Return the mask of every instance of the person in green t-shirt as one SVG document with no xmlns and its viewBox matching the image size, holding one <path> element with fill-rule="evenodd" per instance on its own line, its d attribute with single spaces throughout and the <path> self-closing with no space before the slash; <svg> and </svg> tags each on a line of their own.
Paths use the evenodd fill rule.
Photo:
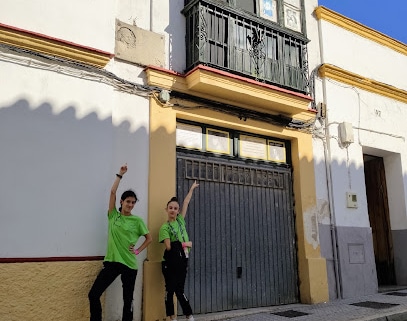
<svg viewBox="0 0 407 321">
<path fill-rule="evenodd" d="M 123 308 L 122 321 L 133 321 L 133 295 L 138 266 L 136 256 L 144 250 L 152 240 L 152 238 L 145 224 L 141 218 L 131 213 L 138 199 L 135 193 L 131 190 L 125 191 L 121 197 L 119 210 L 115 208 L 116 200 L 116 194 L 120 181 L 127 170 L 127 164 L 124 164 L 120 169 L 112 186 L 109 200 L 108 219 L 108 243 L 106 256 L 105 256 L 102 269 L 98 275 L 88 295 L 90 304 L 90 321 L 102 321 L 102 310 L 100 301 L 100 297 L 110 284 L 121 274 L 123 289 Z M 144 236 L 146 238 L 139 248 L 135 246 L 140 236 Z"/>
<path fill-rule="evenodd" d="M 184 293 L 184 288 L 187 271 L 189 252 L 192 246 L 192 242 L 190 241 L 186 228 L 185 218 L 190 200 L 191 200 L 194 189 L 199 186 L 195 180 L 184 200 L 181 212 L 180 211 L 178 199 L 174 196 L 167 204 L 166 210 L 168 217 L 167 222 L 162 225 L 159 232 L 159 242 L 164 243 L 165 247 L 164 257 L 162 263 L 162 272 L 164 276 L 166 292 L 165 299 L 166 314 L 171 320 L 176 321 L 176 317 L 174 313 L 174 304 L 173 300 L 174 292 L 179 302 L 184 313 L 189 321 L 194 321 L 192 313 L 192 309 L 188 300 Z"/>
</svg>

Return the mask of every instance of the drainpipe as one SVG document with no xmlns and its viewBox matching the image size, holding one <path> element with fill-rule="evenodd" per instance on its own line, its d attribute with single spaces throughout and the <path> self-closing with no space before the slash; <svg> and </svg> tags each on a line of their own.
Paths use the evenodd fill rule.
<svg viewBox="0 0 407 321">
<path fill-rule="evenodd" d="M 329 144 L 329 132 L 327 117 L 324 122 L 325 128 L 325 137 L 323 140 L 326 177 L 329 204 L 329 208 L 331 215 L 331 220 L 330 227 L 331 237 L 333 256 L 334 265 L 335 279 L 337 294 L 337 299 L 342 299 L 342 285 L 340 273 L 340 267 L 338 247 L 337 234 L 337 228 L 335 210 L 333 192 L 332 175 L 331 160 L 331 156 Z M 326 87 L 325 80 L 323 80 L 323 86 L 325 91 Z M 324 94 L 324 103 L 326 107 L 326 95 Z"/>
<path fill-rule="evenodd" d="M 342 288 L 342 283 L 340 273 L 340 267 L 338 247 L 337 234 L 336 217 L 335 212 L 333 191 L 332 174 L 331 161 L 330 138 L 328 116 L 327 111 L 325 114 L 325 118 L 323 122 L 324 130 L 325 137 L 322 139 L 324 148 L 324 155 L 326 175 L 326 180 L 330 215 L 331 213 L 330 227 L 332 247 L 334 267 L 336 290 L 338 299 L 343 299 Z M 321 19 L 318 19 L 318 28 L 320 52 L 321 64 L 322 66 L 325 62 L 324 58 L 323 41 L 321 23 Z M 322 79 L 323 95 L 323 103 L 326 109 L 327 107 L 326 83 L 326 78 Z"/>
</svg>

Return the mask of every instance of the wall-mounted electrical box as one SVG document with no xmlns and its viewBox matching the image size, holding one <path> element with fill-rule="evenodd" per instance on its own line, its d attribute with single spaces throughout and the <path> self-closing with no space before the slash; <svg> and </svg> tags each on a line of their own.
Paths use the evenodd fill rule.
<svg viewBox="0 0 407 321">
<path fill-rule="evenodd" d="M 357 194 L 353 192 L 347 192 L 346 195 L 347 203 L 347 207 L 350 208 L 356 208 L 358 207 L 357 198 Z"/>
<path fill-rule="evenodd" d="M 159 99 L 161 103 L 168 103 L 170 99 L 170 94 L 168 90 L 163 90 L 165 89 L 161 90 L 159 94 L 158 95 L 158 99 Z"/>
<path fill-rule="evenodd" d="M 339 134 L 339 138 L 342 144 L 349 144 L 354 142 L 354 137 L 352 124 L 347 122 L 343 122 L 339 124 L 338 128 Z"/>
</svg>

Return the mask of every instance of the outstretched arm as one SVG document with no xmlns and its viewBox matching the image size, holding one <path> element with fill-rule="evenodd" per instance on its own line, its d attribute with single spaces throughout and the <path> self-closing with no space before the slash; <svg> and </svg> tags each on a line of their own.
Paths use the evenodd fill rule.
<svg viewBox="0 0 407 321">
<path fill-rule="evenodd" d="M 111 188 L 110 196 L 109 200 L 109 204 L 108 213 L 109 213 L 115 208 L 116 198 L 116 194 L 118 187 L 120 183 L 121 177 L 117 176 L 116 177 Z M 125 163 L 125 164 L 121 166 L 119 171 L 118 174 L 118 175 L 123 176 L 127 171 L 127 163 Z"/>
<path fill-rule="evenodd" d="M 198 184 L 197 184 L 196 180 L 195 180 L 190 189 L 184 200 L 182 207 L 181 215 L 185 218 L 187 211 L 190 200 L 191 200 L 194 189 L 200 185 Z"/>
</svg>

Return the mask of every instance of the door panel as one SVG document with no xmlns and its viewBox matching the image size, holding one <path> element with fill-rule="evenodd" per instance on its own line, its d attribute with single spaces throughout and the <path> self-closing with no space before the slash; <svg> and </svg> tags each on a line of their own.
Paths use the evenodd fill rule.
<svg viewBox="0 0 407 321">
<path fill-rule="evenodd" d="M 291 168 L 280 168 L 270 165 L 248 165 L 244 161 L 226 160 L 219 158 L 184 154 L 177 152 L 177 191 L 181 201 L 185 196 L 194 180 L 198 180 L 199 184 L 190 203 L 186 219 L 190 237 L 193 242 L 186 285 L 186 292 L 196 313 L 204 313 L 293 303 L 298 302 L 298 273 L 297 268 L 291 172 Z"/>
<path fill-rule="evenodd" d="M 364 163 L 365 180 L 370 224 L 372 229 L 373 241 L 378 281 L 379 286 L 396 284 L 394 268 L 393 247 L 391 234 L 390 219 L 388 205 L 387 190 L 383 158 L 376 157 L 369 160 Z"/>
</svg>

